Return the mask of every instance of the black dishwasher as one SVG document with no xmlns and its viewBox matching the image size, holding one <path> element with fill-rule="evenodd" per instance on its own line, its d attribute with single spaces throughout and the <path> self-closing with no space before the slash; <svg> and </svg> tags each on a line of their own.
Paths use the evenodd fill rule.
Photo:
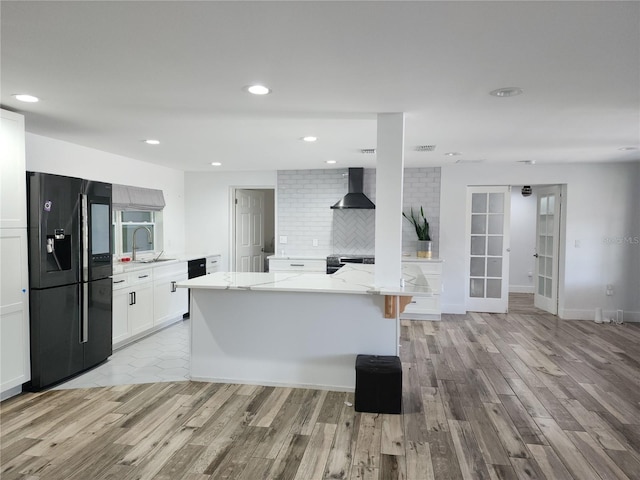
<svg viewBox="0 0 640 480">
<path fill-rule="evenodd" d="M 205 275 L 206 275 L 206 258 L 197 258 L 199 259 L 188 260 L 188 279 L 190 279 Z M 188 312 L 182 316 L 184 318 L 189 318 L 190 314 L 190 288 L 188 291 Z"/>
</svg>

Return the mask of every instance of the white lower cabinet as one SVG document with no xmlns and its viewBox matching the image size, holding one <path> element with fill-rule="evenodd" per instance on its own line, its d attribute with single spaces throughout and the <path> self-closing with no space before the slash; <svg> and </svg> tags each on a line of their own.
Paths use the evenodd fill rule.
<svg viewBox="0 0 640 480">
<path fill-rule="evenodd" d="M 221 271 L 221 255 L 213 255 L 205 258 L 206 262 L 206 274 L 209 274 Z"/>
<path fill-rule="evenodd" d="M 113 279 L 113 345 L 115 349 L 169 324 L 176 319 L 181 319 L 184 313 L 188 311 L 187 289 L 177 289 L 175 284 L 188 279 L 187 262 L 180 262 L 114 275 Z"/>
<path fill-rule="evenodd" d="M 319 273 L 326 274 L 326 260 L 317 259 L 275 258 L 269 258 L 269 272 L 294 272 Z"/>
<path fill-rule="evenodd" d="M 153 327 L 153 278 L 151 269 L 146 269 L 113 276 L 113 346 L 118 346 L 124 341 Z"/>
<path fill-rule="evenodd" d="M 188 293 L 187 289 L 178 289 L 176 286 L 177 283 L 188 279 L 187 267 L 187 263 L 180 263 L 156 268 L 153 273 L 154 277 L 153 297 L 154 307 L 154 317 L 153 322 L 154 326 L 161 326 L 170 321 L 185 314 L 188 310 Z"/>
<path fill-rule="evenodd" d="M 441 298 L 442 286 L 441 282 L 442 262 L 436 260 L 434 261 L 414 261 L 413 264 L 418 266 L 421 272 L 422 277 L 421 281 L 427 283 L 431 289 L 432 295 L 425 297 L 413 297 L 411 301 L 405 308 L 399 317 L 403 319 L 424 320 L 441 320 Z"/>
</svg>

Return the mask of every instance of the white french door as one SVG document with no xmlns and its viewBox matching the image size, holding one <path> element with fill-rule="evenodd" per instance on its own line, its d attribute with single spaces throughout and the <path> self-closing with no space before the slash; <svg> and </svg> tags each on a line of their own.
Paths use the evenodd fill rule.
<svg viewBox="0 0 640 480">
<path fill-rule="evenodd" d="M 555 315 L 558 310 L 558 253 L 559 243 L 561 199 L 560 186 L 536 188 L 537 200 L 536 243 L 535 284 L 534 305 L 539 308 Z"/>
<path fill-rule="evenodd" d="M 466 310 L 471 311 L 497 313 L 506 313 L 508 309 L 509 260 L 510 190 L 508 186 L 467 187 L 467 202 L 466 269 L 467 273 L 466 292 Z"/>
<path fill-rule="evenodd" d="M 234 271 L 241 272 L 264 272 L 264 192 L 259 190 L 237 189 L 235 193 L 235 261 Z"/>
</svg>

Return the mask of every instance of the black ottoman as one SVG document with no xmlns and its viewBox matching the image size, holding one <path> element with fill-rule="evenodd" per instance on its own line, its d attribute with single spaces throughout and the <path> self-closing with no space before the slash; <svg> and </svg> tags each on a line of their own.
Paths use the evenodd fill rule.
<svg viewBox="0 0 640 480">
<path fill-rule="evenodd" d="M 356 373 L 355 400 L 355 411 L 359 412 L 400 414 L 402 409 L 402 369 L 399 357 L 393 356 L 357 355 L 355 367 Z"/>
</svg>

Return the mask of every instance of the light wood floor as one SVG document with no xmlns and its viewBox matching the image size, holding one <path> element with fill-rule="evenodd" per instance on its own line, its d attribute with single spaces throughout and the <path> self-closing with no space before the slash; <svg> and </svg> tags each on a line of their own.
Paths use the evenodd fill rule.
<svg viewBox="0 0 640 480">
<path fill-rule="evenodd" d="M 352 394 L 298 389 L 207 384 L 191 382 L 122 386 L 28 394 L 1 403 L 1 479 L 161 480 L 284 479 L 524 479 L 640 479 L 640 325 L 597 325 L 593 322 L 561 321 L 551 315 L 502 314 L 472 314 L 461 316 L 444 315 L 442 322 L 403 322 L 401 339 L 404 382 L 404 415 L 355 414 Z"/>
</svg>

